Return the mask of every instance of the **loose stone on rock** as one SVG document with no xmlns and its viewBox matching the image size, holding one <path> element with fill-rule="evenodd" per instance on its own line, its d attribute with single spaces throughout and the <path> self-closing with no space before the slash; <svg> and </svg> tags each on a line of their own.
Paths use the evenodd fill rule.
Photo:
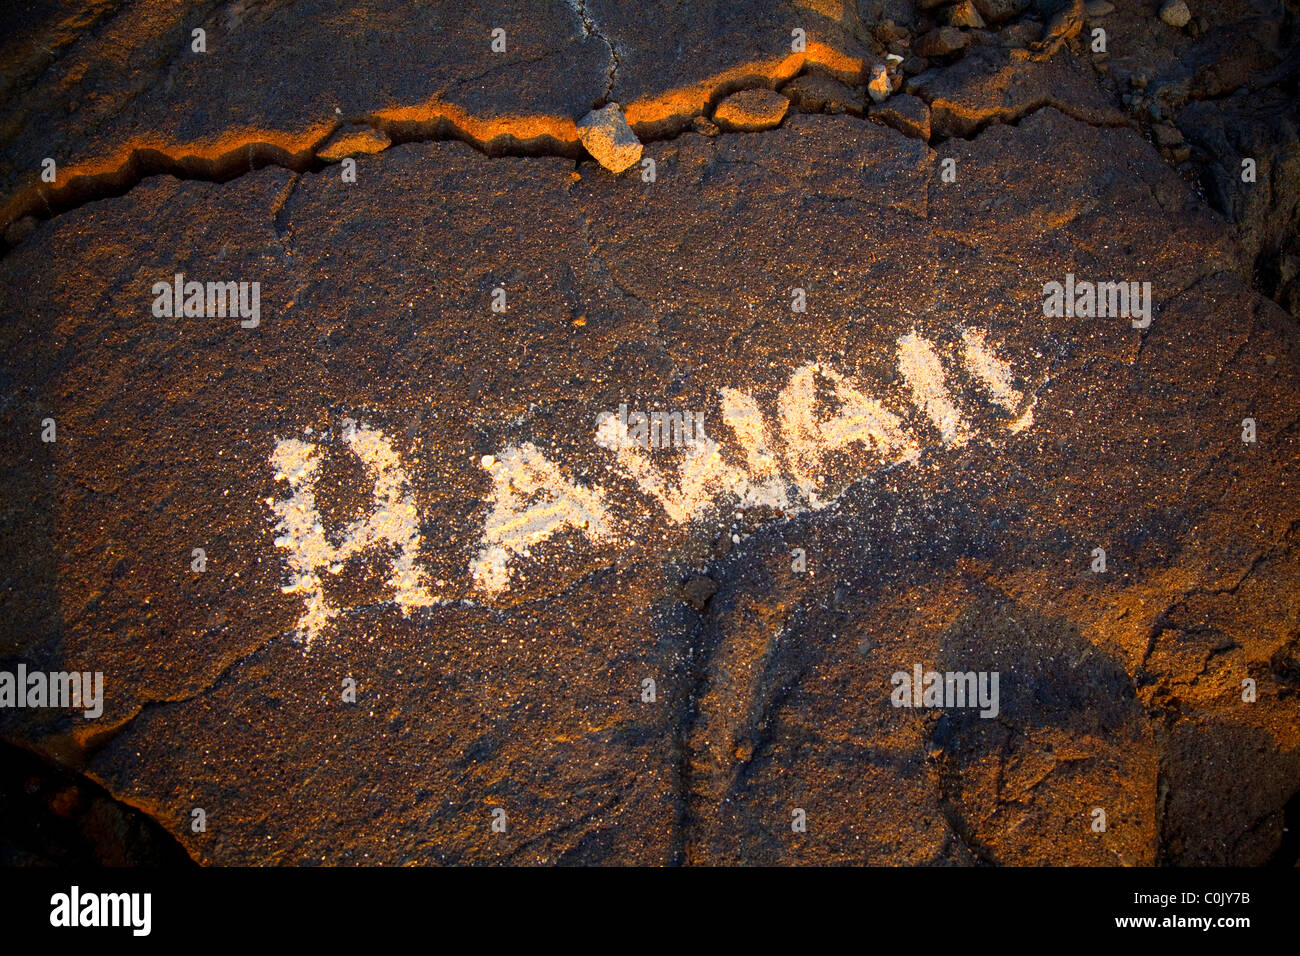
<svg viewBox="0 0 1300 956">
<path fill-rule="evenodd" d="M 913 48 L 917 54 L 927 57 L 946 57 L 964 50 L 970 42 L 967 35 L 961 31 L 952 27 L 945 26 L 928 32 L 917 40 Z"/>
<path fill-rule="evenodd" d="M 715 110 L 713 120 L 725 131 L 758 131 L 778 127 L 785 116 L 790 104 L 789 98 L 769 89 L 751 89 L 738 92 L 724 99 Z"/>
<path fill-rule="evenodd" d="M 973 0 L 974 4 L 986 22 L 996 24 L 1005 22 L 1021 15 L 1031 6 L 1030 0 Z"/>
<path fill-rule="evenodd" d="M 698 612 L 702 612 L 709 601 L 718 589 L 717 583 L 707 576 L 701 575 L 695 575 L 681 587 L 682 599 Z"/>
<path fill-rule="evenodd" d="M 986 23 L 970 0 L 965 0 L 946 10 L 946 21 L 949 26 L 963 28 L 984 29 Z"/>
<path fill-rule="evenodd" d="M 692 127 L 697 132 L 710 137 L 717 136 L 721 131 L 718 126 L 706 117 L 702 116 L 695 116 L 692 121 Z"/>
<path fill-rule="evenodd" d="M 885 65 L 878 64 L 872 67 L 870 79 L 867 88 L 868 93 L 873 102 L 882 103 L 889 97 L 892 91 L 891 81 Z"/>
<path fill-rule="evenodd" d="M 642 144 L 630 127 L 617 103 L 611 103 L 599 110 L 593 110 L 577 124 L 582 144 L 597 162 L 613 173 L 620 173 L 639 161 L 642 154 Z"/>
<path fill-rule="evenodd" d="M 391 139 L 384 133 L 376 129 L 365 128 L 338 132 L 317 155 L 319 159 L 329 162 L 335 162 L 347 157 L 381 152 L 391 145 Z"/>
<path fill-rule="evenodd" d="M 1191 21 L 1191 12 L 1184 0 L 1168 0 L 1162 6 L 1159 12 L 1160 19 L 1167 24 L 1180 29 L 1186 26 Z"/>
<path fill-rule="evenodd" d="M 821 73 L 808 73 L 800 76 L 783 88 L 782 93 L 804 111 L 833 114 L 848 113 L 862 115 L 861 92 Z"/>
</svg>

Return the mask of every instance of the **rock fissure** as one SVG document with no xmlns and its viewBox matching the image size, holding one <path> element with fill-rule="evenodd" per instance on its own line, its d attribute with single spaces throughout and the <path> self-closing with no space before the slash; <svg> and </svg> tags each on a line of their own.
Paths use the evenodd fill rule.
<svg viewBox="0 0 1300 956">
<path fill-rule="evenodd" d="M 169 174 L 180 179 L 225 183 L 271 165 L 298 173 L 319 172 L 332 163 L 321 155 L 336 136 L 350 127 L 346 121 L 338 119 L 319 124 L 300 136 L 273 134 L 233 143 L 223 140 L 171 149 L 159 142 L 125 146 L 115 158 L 84 162 L 60 174 L 55 183 L 34 185 L 16 194 L 0 210 L 0 226 L 8 226 L 25 217 L 49 219 L 98 200 L 123 196 L 147 177 Z M 438 101 L 420 107 L 394 108 L 371 114 L 352 124 L 388 136 L 393 146 L 421 142 L 461 141 L 485 156 L 557 156 L 581 160 L 585 155 L 574 119 L 543 115 L 485 119 Z M 724 98 L 740 90 L 765 87 L 778 79 L 783 83 L 823 67 L 810 57 L 786 77 L 781 69 L 739 80 L 727 79 L 715 85 L 696 116 L 708 116 Z M 1000 111 L 981 120 L 976 131 L 960 138 L 971 140 L 992 125 L 1014 125 L 1037 110 L 1049 106 L 1093 127 L 1120 125 L 1100 123 L 1060 100 L 1045 98 L 1018 110 Z M 683 116 L 671 123 L 629 121 L 643 142 L 671 141 L 691 131 L 689 117 Z M 607 96 L 612 89 L 616 45 L 597 33 L 610 47 L 613 60 Z M 934 133 L 929 140 L 934 146 L 951 137 Z M 15 243 L 7 236 L 1 245 L 5 254 Z"/>
</svg>

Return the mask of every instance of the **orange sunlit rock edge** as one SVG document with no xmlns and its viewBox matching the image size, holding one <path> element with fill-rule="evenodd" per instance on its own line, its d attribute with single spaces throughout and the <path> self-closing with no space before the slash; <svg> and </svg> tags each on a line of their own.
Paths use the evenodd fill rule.
<svg viewBox="0 0 1300 956">
<path fill-rule="evenodd" d="M 301 172 L 315 164 L 382 150 L 375 143 L 361 144 L 354 152 L 325 149 L 349 125 L 337 118 L 297 132 L 252 128 L 225 131 L 211 140 L 175 144 L 148 138 L 129 142 L 111 156 L 81 161 L 59 170 L 53 184 L 35 180 L 8 200 L 0 211 L 0 231 L 25 216 L 44 218 L 92 200 L 122 194 L 148 175 L 169 174 L 184 178 L 224 181 L 270 164 Z M 481 116 L 436 98 L 422 104 L 378 110 L 353 122 L 387 136 L 393 144 L 417 141 L 457 139 L 490 156 L 509 155 L 557 155 L 577 159 L 585 155 L 573 116 Z M 642 141 L 671 137 L 687 127 L 693 118 L 710 111 L 722 98 L 738 90 L 760 86 L 774 88 L 813 68 L 849 84 L 859 84 L 866 61 L 841 52 L 824 43 L 811 40 L 806 52 L 738 65 L 702 82 L 631 102 L 623 108 L 628 122 Z"/>
</svg>

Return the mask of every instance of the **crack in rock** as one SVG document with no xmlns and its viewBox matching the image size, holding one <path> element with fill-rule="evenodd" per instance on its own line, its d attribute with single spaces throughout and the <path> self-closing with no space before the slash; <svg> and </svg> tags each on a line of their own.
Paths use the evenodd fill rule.
<svg viewBox="0 0 1300 956">
<path fill-rule="evenodd" d="M 620 64 L 616 44 L 602 32 L 594 18 L 587 12 L 585 0 L 566 0 L 567 4 L 577 16 L 582 27 L 585 38 L 595 37 L 605 44 L 609 52 L 609 63 L 606 88 L 601 98 L 594 104 L 593 109 L 599 109 L 609 102 L 615 85 L 617 70 Z"/>
</svg>

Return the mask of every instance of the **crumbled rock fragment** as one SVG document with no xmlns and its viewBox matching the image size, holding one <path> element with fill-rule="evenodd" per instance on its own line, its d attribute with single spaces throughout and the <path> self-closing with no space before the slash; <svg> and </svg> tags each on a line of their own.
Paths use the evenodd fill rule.
<svg viewBox="0 0 1300 956">
<path fill-rule="evenodd" d="M 759 131 L 777 127 L 785 116 L 791 100 L 776 92 L 768 89 L 751 89 L 738 92 L 726 98 L 716 109 L 713 119 L 725 131 Z"/>
<path fill-rule="evenodd" d="M 878 64 L 872 67 L 870 79 L 866 89 L 872 101 L 876 103 L 882 103 L 889 97 L 892 91 L 890 78 L 884 65 Z"/>
<path fill-rule="evenodd" d="M 609 103 L 604 108 L 590 112 L 577 125 L 582 144 L 592 156 L 604 167 L 614 173 L 620 173 L 640 160 L 642 153 L 642 144 L 630 127 L 617 103 Z"/>
<path fill-rule="evenodd" d="M 931 58 L 951 56 L 965 49 L 969 43 L 969 37 L 960 30 L 947 26 L 930 31 L 917 40 L 913 48 L 916 53 L 922 56 Z"/>
<path fill-rule="evenodd" d="M 697 133 L 711 137 L 715 137 L 723 131 L 718 128 L 718 124 L 706 116 L 696 116 L 690 123 L 690 127 Z"/>
<path fill-rule="evenodd" d="M 912 138 L 928 141 L 930 134 L 930 110 L 926 103 L 918 97 L 908 94 L 899 94 L 886 103 L 872 108 L 869 117 L 872 121 L 887 125 Z"/>
<path fill-rule="evenodd" d="M 705 116 L 695 116 L 692 121 L 692 128 L 700 134 L 712 137 L 718 135 L 721 131 L 718 126 Z"/>
<path fill-rule="evenodd" d="M 1097 18 L 1105 16 L 1113 12 L 1115 8 L 1114 4 L 1106 0 L 1090 0 L 1085 5 L 1085 13 L 1090 18 Z"/>
<path fill-rule="evenodd" d="M 905 40 L 909 35 L 909 31 L 892 20 L 886 20 L 874 27 L 873 34 L 877 41 L 883 45 Z"/>
<path fill-rule="evenodd" d="M 1191 12 L 1184 0 L 1168 0 L 1162 6 L 1159 12 L 1160 19 L 1167 24 L 1180 29 L 1186 26 L 1191 21 Z"/>
<path fill-rule="evenodd" d="M 801 109 L 808 112 L 835 114 L 848 113 L 861 116 L 862 109 L 860 92 L 833 78 L 820 73 L 809 73 L 800 76 L 783 88 L 782 93 L 788 97 Z"/>
<path fill-rule="evenodd" d="M 1190 149 L 1184 139 L 1182 132 L 1177 127 L 1167 123 L 1161 123 L 1151 126 L 1153 137 L 1158 147 L 1175 163 L 1181 163 L 1190 157 Z"/>
<path fill-rule="evenodd" d="M 369 128 L 350 130 L 341 130 L 318 152 L 318 158 L 328 162 L 335 162 L 349 156 L 378 153 L 391 146 L 391 139 L 383 132 Z"/>
<path fill-rule="evenodd" d="M 709 577 L 701 575 L 695 575 L 682 586 L 682 599 L 698 612 L 703 611 L 708 602 L 717 591 L 718 587 L 717 583 Z"/>
<path fill-rule="evenodd" d="M 1014 18 L 1025 12 L 1031 5 L 1030 0 L 972 0 L 975 6 L 983 18 L 989 23 L 997 24 L 1005 22 Z"/>
<path fill-rule="evenodd" d="M 985 28 L 986 23 L 974 5 L 970 0 L 964 0 L 945 10 L 947 24 L 953 27 L 979 29 Z"/>
<path fill-rule="evenodd" d="M 921 57 L 912 55 L 905 58 L 903 62 L 902 67 L 904 74 L 908 76 L 916 76 L 926 71 L 929 67 L 927 62 Z"/>
<path fill-rule="evenodd" d="M 901 87 L 903 80 L 903 66 L 905 58 L 904 56 L 891 53 L 885 57 L 885 66 L 890 84 L 890 88 L 892 92 L 897 92 Z"/>
<path fill-rule="evenodd" d="M 1047 20 L 1043 39 L 1039 42 L 1040 56 L 1048 56 L 1056 51 L 1066 41 L 1076 36 L 1081 32 L 1085 15 L 1083 0 L 1068 0 L 1065 5 L 1056 10 Z"/>
<path fill-rule="evenodd" d="M 1160 147 L 1171 147 L 1179 145 L 1183 142 L 1183 137 L 1180 131 L 1174 126 L 1167 124 L 1157 124 L 1152 127 L 1152 132 L 1156 142 Z"/>
</svg>

